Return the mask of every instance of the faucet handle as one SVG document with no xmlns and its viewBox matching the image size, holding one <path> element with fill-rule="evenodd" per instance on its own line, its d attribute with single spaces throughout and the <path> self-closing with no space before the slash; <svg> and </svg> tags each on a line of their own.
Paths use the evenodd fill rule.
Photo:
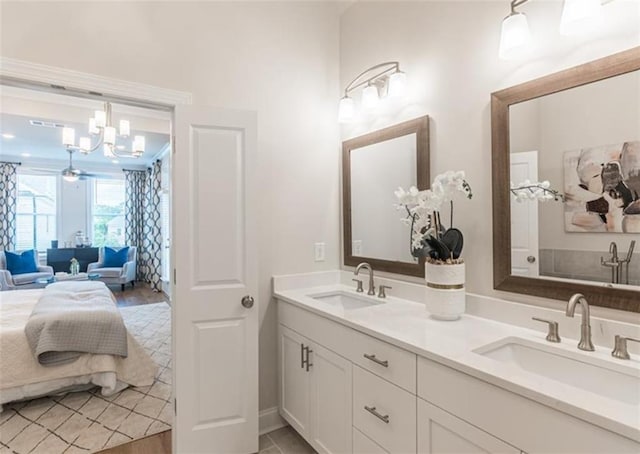
<svg viewBox="0 0 640 454">
<path fill-rule="evenodd" d="M 357 283 L 357 287 L 356 292 L 361 293 L 363 292 L 363 284 L 362 280 L 356 279 L 355 278 L 351 280 Z"/>
<path fill-rule="evenodd" d="M 391 286 L 381 285 L 379 286 L 379 290 L 378 297 L 381 298 L 386 298 L 386 294 L 385 289 L 392 289 L 392 287 Z"/>
<path fill-rule="evenodd" d="M 640 343 L 640 339 L 615 335 L 614 349 L 611 354 L 613 357 L 621 359 L 629 360 L 630 358 L 627 347 L 627 341 L 632 341 Z"/>
<path fill-rule="evenodd" d="M 562 341 L 559 335 L 558 323 L 556 321 L 538 318 L 536 317 L 532 317 L 532 320 L 542 322 L 548 324 L 548 332 L 546 338 L 548 342 L 558 343 Z"/>
</svg>

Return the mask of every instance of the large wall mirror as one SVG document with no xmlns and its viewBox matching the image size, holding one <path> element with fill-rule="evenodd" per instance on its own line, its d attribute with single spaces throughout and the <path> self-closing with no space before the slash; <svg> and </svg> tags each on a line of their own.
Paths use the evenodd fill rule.
<svg viewBox="0 0 640 454">
<path fill-rule="evenodd" d="M 394 207 L 397 203 L 394 194 L 398 187 L 416 186 L 420 189 L 426 189 L 429 184 L 429 119 L 425 116 L 361 136 L 343 142 L 343 221 L 344 265 L 354 266 L 365 261 L 370 263 L 375 270 L 424 277 L 424 259 L 414 258 L 410 252 L 410 230 L 399 221 L 405 214 Z"/>
<path fill-rule="evenodd" d="M 492 98 L 494 262 L 494 285 L 495 289 L 565 300 L 577 292 L 585 294 L 591 304 L 640 312 L 640 48 L 635 48 L 618 54 L 494 93 Z M 517 184 L 527 181 L 534 182 L 549 181 L 552 188 L 563 194 L 565 200 L 544 202 L 530 201 L 518 202 L 510 190 L 510 183 Z"/>
</svg>

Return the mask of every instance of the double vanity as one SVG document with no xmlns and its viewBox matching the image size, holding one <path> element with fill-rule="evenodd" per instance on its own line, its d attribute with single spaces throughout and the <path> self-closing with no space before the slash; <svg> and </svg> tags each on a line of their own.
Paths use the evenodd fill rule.
<svg viewBox="0 0 640 454">
<path fill-rule="evenodd" d="M 454 323 L 432 320 L 425 308 L 420 285 L 376 278 L 376 290 L 382 285 L 394 288 L 382 295 L 356 291 L 353 272 L 336 271 L 274 278 L 274 295 L 278 302 L 279 414 L 320 453 L 522 453 L 640 453 L 640 361 L 632 351 L 630 359 L 613 358 L 610 348 L 595 344 L 595 351 L 583 351 L 577 348 L 579 335 L 563 335 L 564 324 L 576 324 L 562 312 L 540 309 L 535 315 L 549 321 L 549 329 L 537 330 L 467 314 Z M 635 334 L 635 328 L 627 326 L 626 335 Z M 621 335 L 617 340 L 618 348 L 623 343 Z M 584 309 L 587 303 L 575 300 Z"/>
</svg>

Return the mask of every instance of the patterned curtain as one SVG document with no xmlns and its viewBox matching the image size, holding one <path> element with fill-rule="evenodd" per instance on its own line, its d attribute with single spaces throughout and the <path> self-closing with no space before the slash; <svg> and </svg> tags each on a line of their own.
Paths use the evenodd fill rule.
<svg viewBox="0 0 640 454">
<path fill-rule="evenodd" d="M 0 250 L 14 250 L 15 246 L 16 224 L 17 192 L 17 168 L 19 164 L 4 162 L 0 162 Z"/>
<path fill-rule="evenodd" d="M 144 212 L 144 236 L 143 261 L 145 265 L 144 270 L 144 280 L 149 283 L 151 288 L 156 291 L 161 291 L 162 237 L 161 224 L 162 226 L 161 211 L 161 161 L 157 160 L 147 172 L 147 182 Z"/>
<path fill-rule="evenodd" d="M 135 246 L 137 249 L 136 280 L 145 281 L 145 269 L 143 255 L 144 245 L 145 201 L 147 189 L 147 171 L 124 170 L 125 176 L 125 244 L 128 246 Z"/>
</svg>

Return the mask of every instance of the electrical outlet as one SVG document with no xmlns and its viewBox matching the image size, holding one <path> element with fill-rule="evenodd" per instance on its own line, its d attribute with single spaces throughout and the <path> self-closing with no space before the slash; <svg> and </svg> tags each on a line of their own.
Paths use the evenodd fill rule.
<svg viewBox="0 0 640 454">
<path fill-rule="evenodd" d="M 319 243 L 315 243 L 314 248 L 315 256 L 315 260 L 316 262 L 320 262 L 325 261 L 325 243 L 321 242 Z"/>
<path fill-rule="evenodd" d="M 355 256 L 362 256 L 362 240 L 354 240 L 352 243 L 352 255 Z"/>
</svg>

